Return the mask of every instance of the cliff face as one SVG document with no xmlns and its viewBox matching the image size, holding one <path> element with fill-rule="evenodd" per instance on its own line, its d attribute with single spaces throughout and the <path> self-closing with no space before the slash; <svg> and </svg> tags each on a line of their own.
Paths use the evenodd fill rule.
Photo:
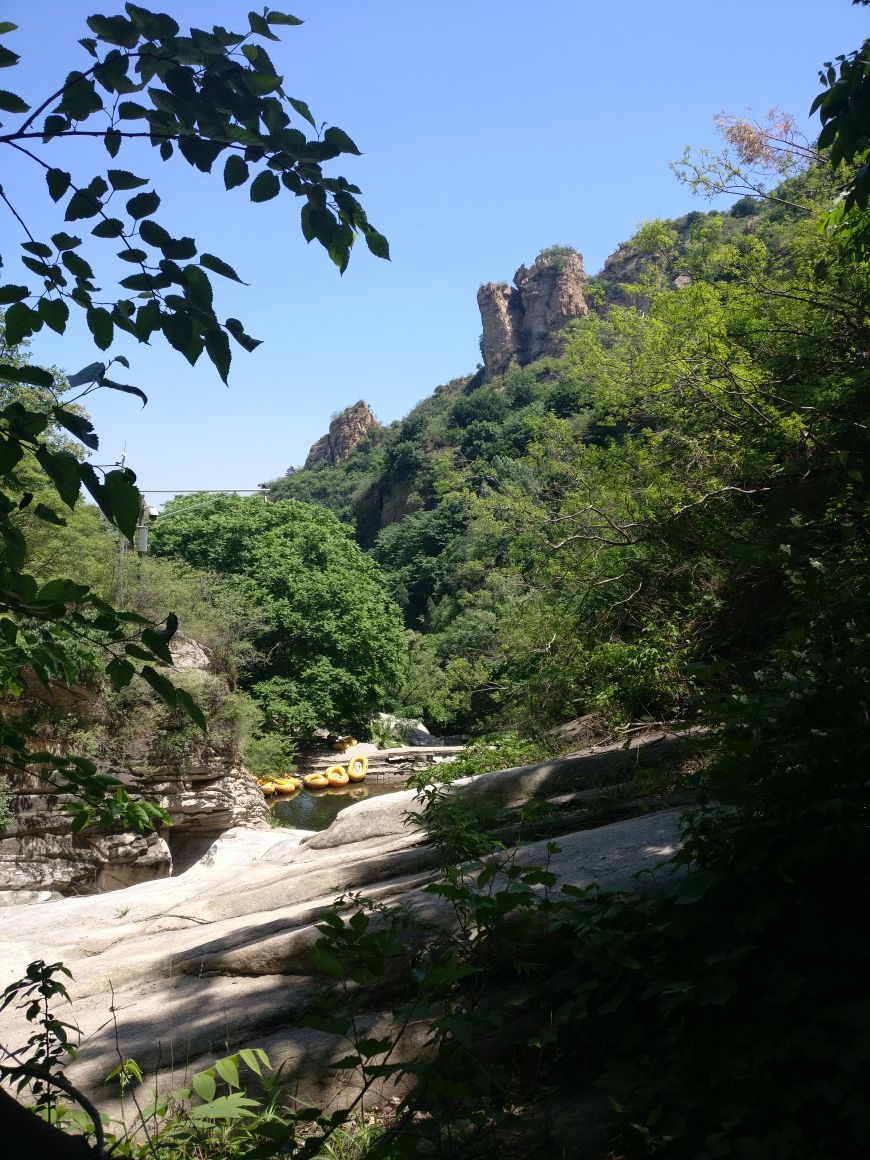
<svg viewBox="0 0 870 1160">
<path fill-rule="evenodd" d="M 487 380 L 506 371 L 510 365 L 518 360 L 517 353 L 522 347 L 523 310 L 519 290 L 504 284 L 491 283 L 480 286 L 477 296 L 482 323 L 481 351 Z"/>
<path fill-rule="evenodd" d="M 220 745 L 200 737 L 175 744 L 171 735 L 113 739 L 111 758 L 95 756 L 98 772 L 114 777 L 133 795 L 157 801 L 170 814 L 170 828 L 145 834 L 116 830 L 101 833 L 92 826 L 76 834 L 70 833 L 70 820 L 62 808 L 65 799 L 32 774 L 20 774 L 12 777 L 11 820 L 0 836 L 0 907 L 72 895 L 101 893 L 181 872 L 222 833 L 232 827 L 267 827 L 270 814 L 262 794 L 242 764 L 233 744 Z M 194 640 L 179 636 L 171 645 L 176 670 L 201 670 L 206 681 L 207 654 Z M 87 715 L 91 692 L 80 685 L 70 690 L 48 689 L 49 698 L 38 695 L 57 710 L 70 711 L 75 697 L 75 712 Z"/>
<path fill-rule="evenodd" d="M 345 460 L 373 426 L 379 426 L 368 404 L 361 400 L 342 411 L 332 419 L 328 432 L 311 447 L 304 465 L 306 469 L 325 466 L 332 466 Z"/>
<path fill-rule="evenodd" d="M 514 275 L 514 285 L 490 283 L 481 287 L 477 295 L 483 329 L 481 348 L 484 365 L 484 381 L 489 381 L 513 365 L 526 365 L 542 357 L 562 353 L 557 333 L 572 320 L 586 315 L 589 311 L 583 292 L 586 277 L 581 256 L 576 250 L 555 248 L 540 254 L 531 267 L 521 266 Z"/>
</svg>

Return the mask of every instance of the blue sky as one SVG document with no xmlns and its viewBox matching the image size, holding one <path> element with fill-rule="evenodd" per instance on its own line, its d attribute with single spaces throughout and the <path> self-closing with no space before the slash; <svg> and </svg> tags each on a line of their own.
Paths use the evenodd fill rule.
<svg viewBox="0 0 870 1160">
<path fill-rule="evenodd" d="M 126 380 L 146 390 L 151 402 L 143 411 L 133 399 L 109 394 L 91 399 L 90 410 L 102 439 L 98 462 L 113 462 L 124 447 L 144 489 L 250 488 L 302 462 L 311 443 L 325 431 L 332 413 L 363 397 L 385 424 L 400 417 L 438 384 L 475 369 L 479 358 L 476 292 L 481 281 L 508 280 L 547 244 L 572 244 L 582 252 L 590 274 L 645 219 L 706 207 L 676 182 L 668 167 L 687 144 L 715 146 L 714 115 L 781 107 L 806 124 L 820 62 L 856 47 L 867 33 L 869 11 L 842 0 L 596 0 L 290 0 L 276 5 L 306 21 L 268 48 L 290 94 L 308 101 L 317 120 L 343 127 L 364 153 L 333 168 L 361 186 L 370 220 L 390 238 L 393 260 L 386 264 L 358 248 L 343 279 L 317 244 L 305 246 L 294 198 L 252 206 L 245 191 L 224 192 L 219 172 L 210 180 L 175 160 L 163 166 L 153 150 L 119 155 L 119 163 L 154 177 L 163 201 L 158 221 L 188 233 L 234 266 L 250 285 L 242 288 L 216 278 L 219 316 L 237 315 L 264 344 L 252 356 L 237 350 L 227 389 L 204 360 L 194 369 L 166 346 L 117 345 L 133 364 Z M 98 0 L 29 0 L 6 43 L 23 57 L 21 65 L 5 72 L 2 83 L 36 105 L 87 55 L 76 42 Z M 41 177 L 4 159 L 3 188 L 44 233 L 59 229 Z M 248 6 L 229 0 L 166 0 L 160 5 L 181 23 L 246 29 Z M 80 328 L 61 339 L 40 332 L 33 341 L 33 356 L 73 371 L 98 356 Z M 59 148 L 56 162 L 90 178 L 107 156 Z M 11 279 L 17 223 L 3 218 L 5 272 Z M 110 14 L 122 6 L 104 0 L 97 10 Z"/>
</svg>

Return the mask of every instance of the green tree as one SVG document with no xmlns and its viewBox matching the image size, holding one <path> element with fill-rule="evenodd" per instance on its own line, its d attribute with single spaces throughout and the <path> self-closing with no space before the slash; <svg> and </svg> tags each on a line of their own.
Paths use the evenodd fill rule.
<svg viewBox="0 0 870 1160">
<path fill-rule="evenodd" d="M 155 553 L 174 556 L 197 568 L 207 568 L 263 615 L 264 628 L 255 638 L 261 661 L 250 664 L 242 680 L 265 709 L 268 727 L 297 734 L 321 725 L 365 730 L 370 715 L 402 677 L 407 653 L 399 610 L 389 597 L 377 565 L 360 551 L 346 526 L 327 510 L 290 499 L 267 504 L 257 497 L 226 496 L 212 498 L 192 496 L 170 502 L 154 526 L 152 540 Z"/>
</svg>

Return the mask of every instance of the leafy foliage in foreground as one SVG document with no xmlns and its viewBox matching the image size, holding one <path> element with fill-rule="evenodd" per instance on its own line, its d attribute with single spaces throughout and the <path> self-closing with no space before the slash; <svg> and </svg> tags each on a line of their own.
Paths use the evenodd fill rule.
<svg viewBox="0 0 870 1160">
<path fill-rule="evenodd" d="M 221 159 L 225 189 L 246 186 L 251 202 L 268 201 L 282 193 L 304 199 L 300 227 L 308 242 L 316 238 L 343 271 L 355 238 L 362 233 L 372 253 L 388 258 L 387 242 L 369 223 L 352 184 L 324 174 L 324 162 L 359 151 L 348 135 L 334 126 L 319 131 L 305 101 L 288 95 L 263 42 L 278 41 L 275 29 L 301 22 L 280 11 L 249 14 L 249 30 L 237 34 L 219 26 L 182 33 L 172 17 L 128 3 L 122 16 L 92 16 L 82 46 L 89 62 L 32 103 L 11 90 L 0 92 L 0 147 L 43 170 L 47 197 L 57 206 L 63 225 L 47 239 L 35 236 L 11 175 L 0 193 L 22 236 L 18 253 L 4 253 L 5 269 L 21 279 L 0 285 L 7 348 L 15 349 L 46 327 L 62 335 L 79 312 L 98 350 L 109 353 L 117 330 L 146 343 L 157 333 L 193 365 L 204 351 L 225 382 L 232 362 L 230 338 L 246 352 L 258 346 L 238 319 L 217 316 L 211 276 L 242 281 L 236 271 L 189 236 L 175 237 L 155 218 L 162 201 L 150 178 L 121 167 L 120 151 L 131 142 L 148 141 L 165 163 L 176 155 L 205 174 Z M 54 504 L 73 512 L 83 488 L 124 538 L 133 539 L 141 505 L 132 470 L 96 467 L 51 436 L 61 428 L 91 452 L 99 448 L 98 436 L 75 402 L 98 388 L 147 399 L 139 387 L 118 381 L 113 366 L 129 367 L 126 358 L 108 354 L 68 377 L 71 399 L 49 369 L 9 356 L 0 365 L 5 398 L 0 413 L 0 541 L 4 544 L 0 569 L 0 678 L 5 698 L 20 696 L 29 678 L 46 685 L 74 681 L 84 640 L 89 662 L 108 650 L 105 672 L 116 689 L 125 688 L 137 672 L 172 707 L 181 707 L 204 727 L 204 717 L 185 689 L 175 688 L 160 667 L 171 663 L 168 643 L 178 624 L 174 613 L 157 627 L 133 611 L 121 611 L 82 583 L 56 576 L 41 584 L 28 567 L 28 543 L 22 526 L 31 516 L 59 527 L 66 521 Z M 142 825 L 142 809 L 86 759 L 36 752 L 25 724 L 6 714 L 0 732 L 5 762 L 14 770 L 35 769 L 57 789 L 72 793 L 77 827 L 94 820 Z M 102 141 L 109 164 L 92 176 L 81 176 L 52 163 L 52 146 L 61 140 Z M 48 502 L 17 486 L 14 472 L 31 465 L 54 493 Z M 14 67 L 19 55 L 0 44 L 0 67 Z M 111 274 L 92 254 L 110 259 L 109 246 L 117 264 Z M 17 29 L 9 20 L 0 27 L 4 39 Z M 117 297 L 99 288 L 115 280 Z M 300 123 L 315 131 L 307 138 Z"/>
</svg>

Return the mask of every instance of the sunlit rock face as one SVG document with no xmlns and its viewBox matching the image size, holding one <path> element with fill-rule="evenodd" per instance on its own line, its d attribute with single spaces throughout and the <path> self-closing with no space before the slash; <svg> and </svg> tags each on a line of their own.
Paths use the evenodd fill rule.
<svg viewBox="0 0 870 1160">
<path fill-rule="evenodd" d="M 168 812 L 172 825 L 144 835 L 118 829 L 105 833 L 91 826 L 76 834 L 71 833 L 69 816 L 63 809 L 67 796 L 54 792 L 35 775 L 17 774 L 12 777 L 11 819 L 0 835 L 0 906 L 117 890 L 182 872 L 225 831 L 233 827 L 268 827 L 269 812 L 264 798 L 232 744 L 215 744 L 207 737 L 174 742 L 172 735 L 153 735 L 146 737 L 116 737 L 110 758 L 96 758 L 98 771 L 116 778 L 130 794 L 155 801 Z M 28 690 L 40 700 L 69 713 L 74 707 L 84 721 L 98 692 L 83 686 L 43 690 L 33 682 Z M 206 650 L 193 639 L 179 633 L 170 645 L 176 670 L 206 670 L 210 661 Z M 65 747 L 49 742 L 50 751 L 62 753 Z"/>
<path fill-rule="evenodd" d="M 581 253 L 566 247 L 554 247 L 538 255 L 531 267 L 521 266 L 516 272 L 513 285 L 490 283 L 481 286 L 477 296 L 482 322 L 481 350 L 484 364 L 484 381 L 489 381 L 513 365 L 524 366 L 546 356 L 555 356 L 561 353 L 560 331 L 570 322 L 589 313 L 589 308 L 583 293 L 586 277 Z"/>
<path fill-rule="evenodd" d="M 368 404 L 361 400 L 353 405 L 343 410 L 332 419 L 328 432 L 311 447 L 303 467 L 310 469 L 315 467 L 331 466 L 344 461 L 367 434 L 370 429 L 379 425 Z"/>
<path fill-rule="evenodd" d="M 486 381 L 504 372 L 519 361 L 519 353 L 522 347 L 522 329 L 523 313 L 519 290 L 502 283 L 486 283 L 478 289 L 477 300 L 482 322 L 481 351 L 484 364 Z"/>
</svg>

